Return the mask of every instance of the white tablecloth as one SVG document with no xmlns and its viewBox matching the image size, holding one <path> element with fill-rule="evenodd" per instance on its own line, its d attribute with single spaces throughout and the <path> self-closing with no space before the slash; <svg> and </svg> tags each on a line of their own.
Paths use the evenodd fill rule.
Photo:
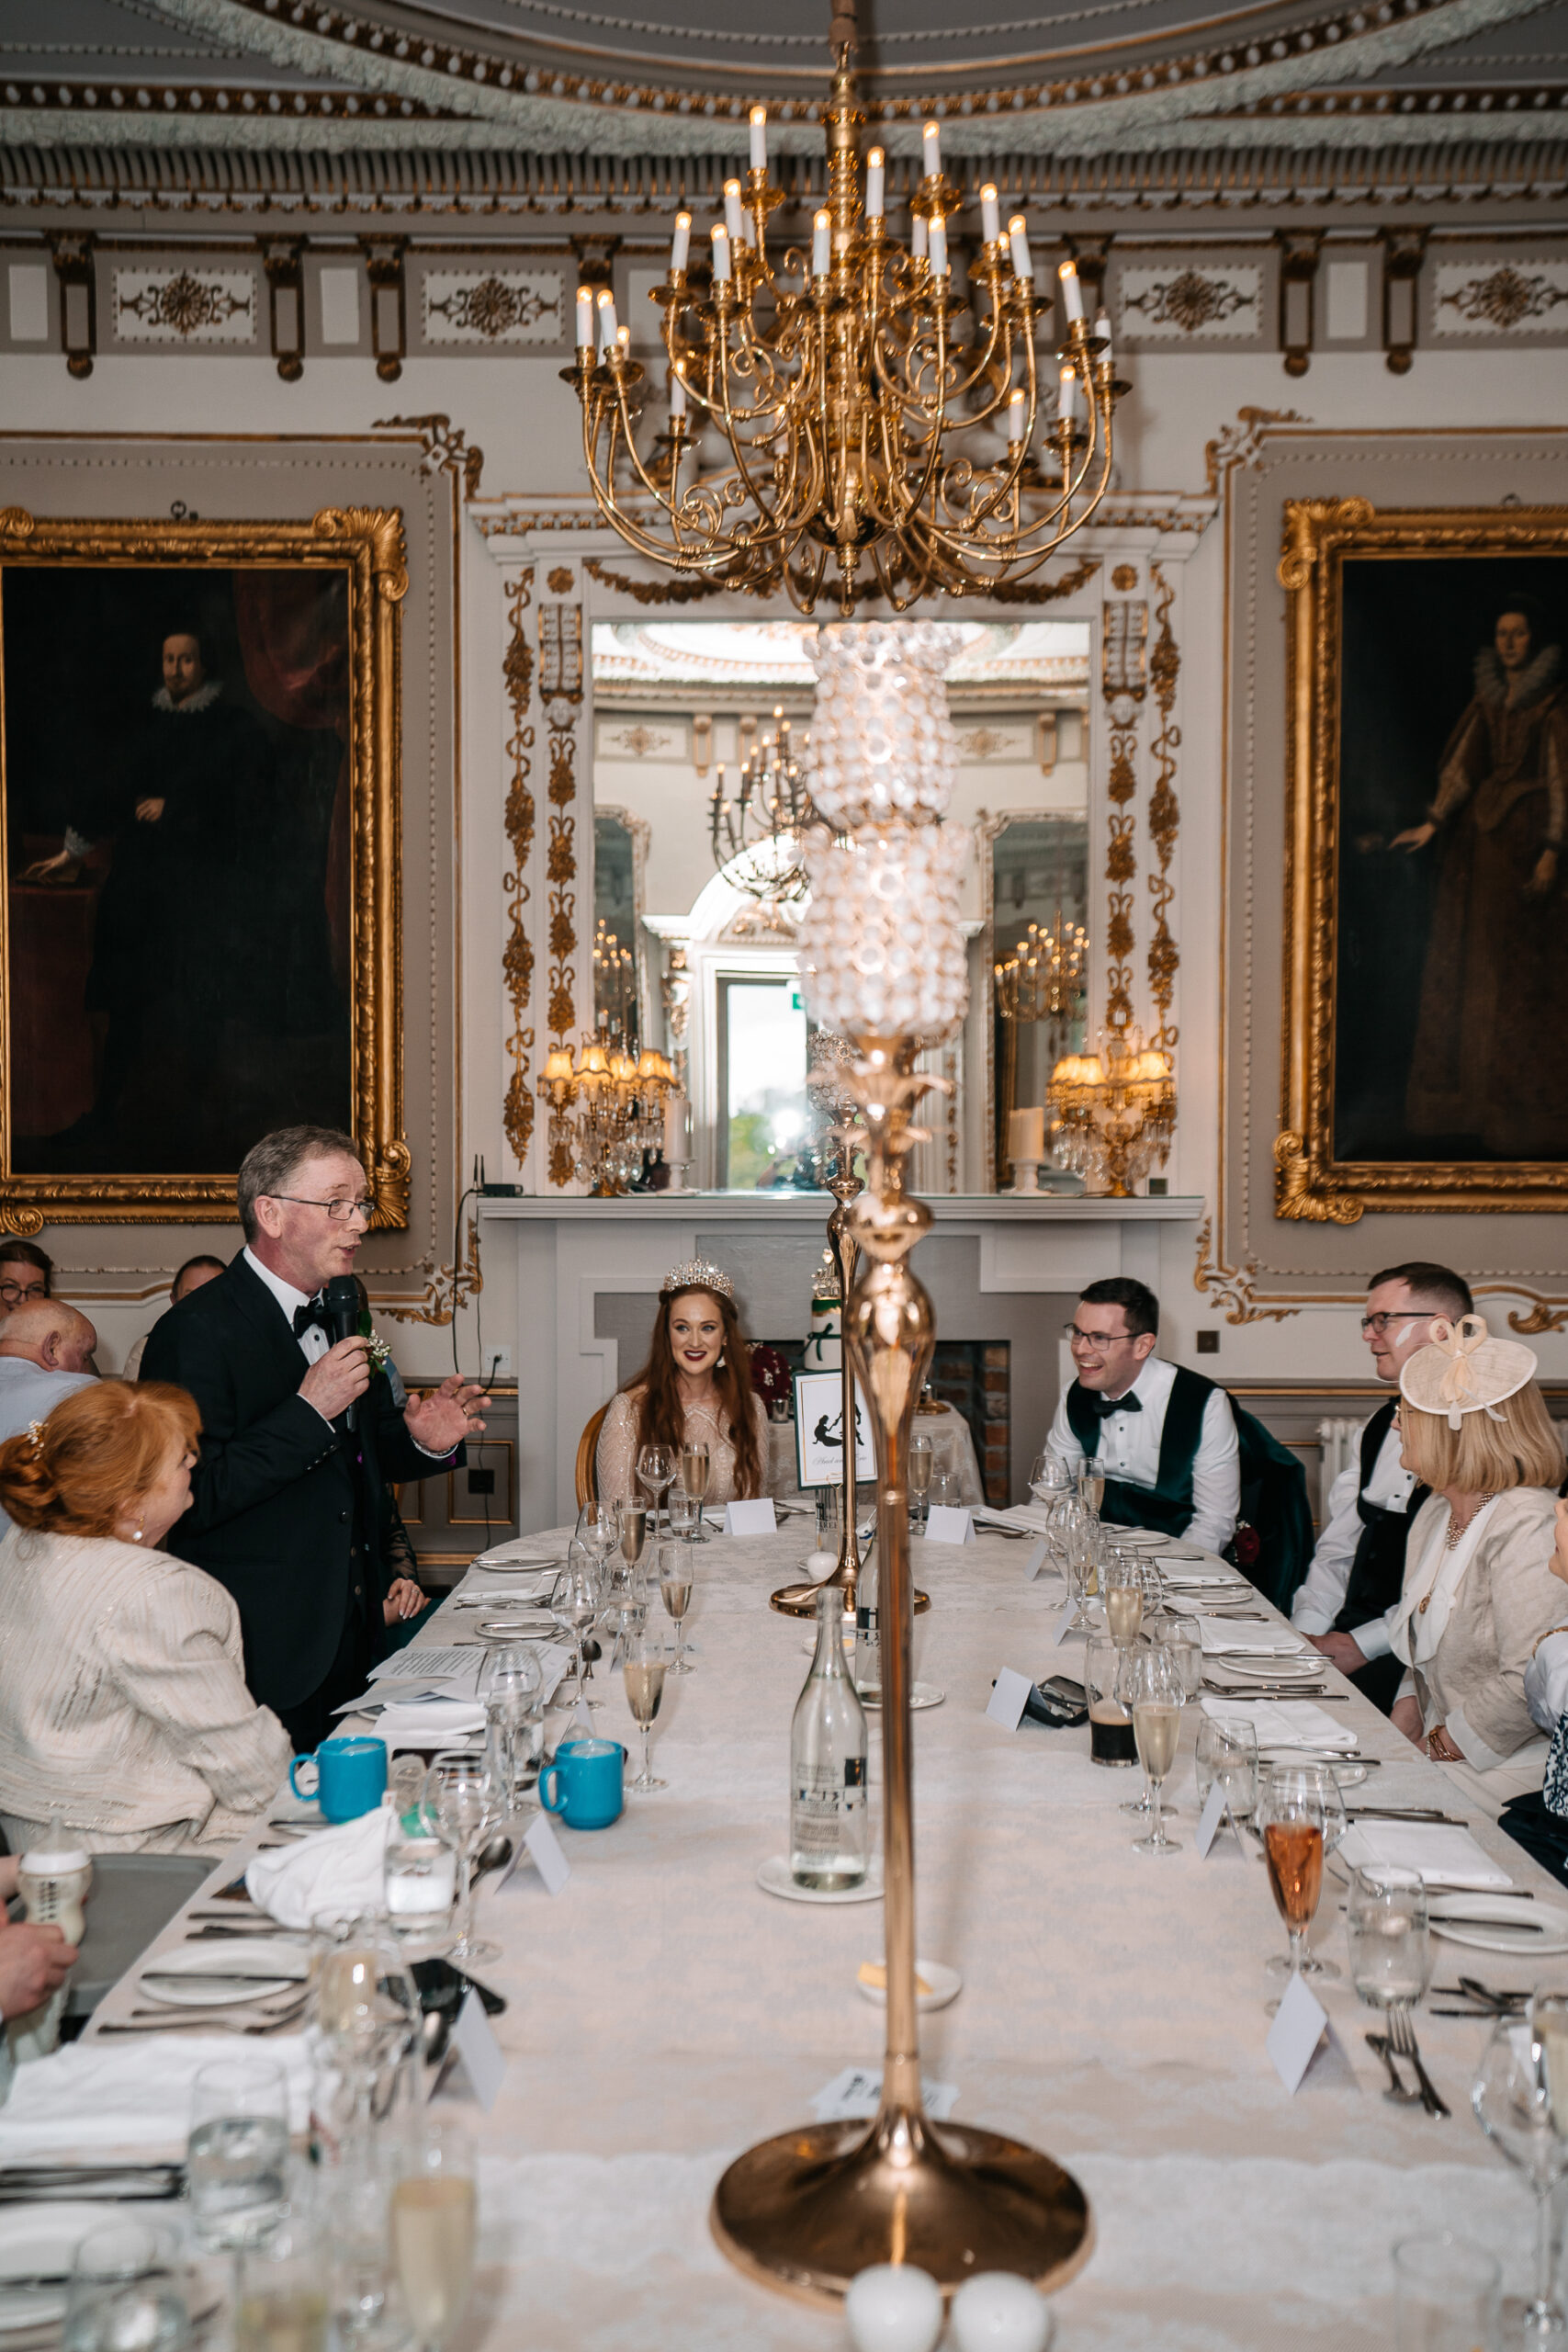
<svg viewBox="0 0 1568 2352">
<path fill-rule="evenodd" d="M 960 1481 L 962 1504 L 972 1507 L 985 1502 L 975 1441 L 966 1419 L 949 1405 L 931 1414 L 920 1413 L 915 1425 L 918 1432 L 931 1438 L 935 1475 L 942 1472 L 956 1474 Z M 797 1492 L 795 1424 L 792 1421 L 770 1423 L 771 1490 L 777 1493 Z"/>
<path fill-rule="evenodd" d="M 996 1670 L 1077 1671 L 1081 1650 L 1052 1647 L 1061 1589 L 1021 1579 L 1030 1546 L 988 1535 L 971 1547 L 917 1546 L 915 1570 L 933 1606 L 915 1625 L 917 1671 L 947 1697 L 915 1718 L 919 1952 L 964 1971 L 963 1994 L 922 2024 L 926 2076 L 957 2086 L 956 2116 L 1031 2140 L 1073 2168 L 1093 2199 L 1098 2237 L 1090 2265 L 1058 2299 L 1059 2352 L 1356 2352 L 1393 2342 L 1389 2247 L 1398 2237 L 1448 2227 L 1492 2245 L 1516 2283 L 1528 2270 L 1529 2197 L 1473 2123 L 1467 2098 L 1485 2029 L 1422 2018 L 1422 2051 L 1454 2115 L 1444 2123 L 1386 2102 L 1353 1993 L 1331 1984 L 1323 1994 L 1356 2076 L 1285 2094 L 1266 2056 L 1266 1959 L 1286 1942 L 1259 1861 L 1227 1849 L 1202 1862 L 1192 1847 L 1191 1709 L 1169 1787 L 1184 1851 L 1161 1862 L 1133 1851 L 1134 1825 L 1117 1810 L 1137 1777 L 1090 1764 L 1087 1732 L 1004 1731 L 983 1715 Z M 493 2115 L 469 2106 L 483 2152 L 480 2297 L 453 2351 L 841 2352 L 842 2324 L 750 2285 L 717 2254 L 705 2220 L 714 2183 L 733 2154 L 809 2116 L 812 2097 L 846 2064 L 880 2064 L 884 2015 L 855 1990 L 858 1964 L 883 1957 L 881 1905 L 820 1908 L 773 1900 L 754 1882 L 759 1863 L 785 1849 L 789 1718 L 807 1668 L 807 1628 L 766 1607 L 811 1540 L 799 1521 L 774 1538 L 712 1541 L 698 1555 L 695 1673 L 668 1684 L 653 1751 L 668 1789 L 638 1799 L 609 1831 L 561 1835 L 573 1876 L 554 1900 L 529 1871 L 479 1901 L 479 1929 L 503 1941 L 505 1957 L 481 1972 L 512 2004 L 496 2024 L 510 2071 Z M 1358 1795 L 1456 1810 L 1452 1786 L 1355 1695 L 1344 1714 L 1385 1765 Z M 1464 1966 L 1499 1985 L 1529 1982 L 1523 1962 L 1437 1946 L 1439 1983 Z M 1328 1880 L 1314 1940 L 1344 1963 L 1343 1891 Z M 1475 1835 L 1543 1896 L 1551 1883 L 1487 1821 Z M 600 1668 L 604 1728 L 637 1745 L 622 1693 Z M 461 1622 L 444 1610 L 432 1638 L 449 1641 Z M 99 2015 L 130 2006 L 122 1984 Z"/>
</svg>

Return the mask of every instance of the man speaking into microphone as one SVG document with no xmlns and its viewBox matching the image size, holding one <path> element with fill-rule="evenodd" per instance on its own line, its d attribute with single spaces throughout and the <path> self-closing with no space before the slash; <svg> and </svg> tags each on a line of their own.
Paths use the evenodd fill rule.
<svg viewBox="0 0 1568 2352">
<path fill-rule="evenodd" d="M 196 1397 L 203 1426 L 189 1510 L 164 1540 L 167 1550 L 203 1567 L 231 1593 L 240 1611 L 248 1683 L 254 1697 L 278 1714 L 299 1750 L 312 1750 L 333 1727 L 333 1710 L 360 1693 L 378 1650 L 387 1571 L 377 1545 L 383 1486 L 452 1466 L 467 1436 L 483 1434 L 481 1389 L 455 1376 L 400 1410 L 384 1374 L 374 1374 L 349 1303 L 355 1254 L 373 1211 L 355 1139 L 333 1129 L 297 1125 L 263 1137 L 240 1168 L 237 1200 L 246 1244 L 221 1275 L 190 1294 L 156 1323 L 144 1349 L 141 1378 L 177 1383 Z"/>
</svg>

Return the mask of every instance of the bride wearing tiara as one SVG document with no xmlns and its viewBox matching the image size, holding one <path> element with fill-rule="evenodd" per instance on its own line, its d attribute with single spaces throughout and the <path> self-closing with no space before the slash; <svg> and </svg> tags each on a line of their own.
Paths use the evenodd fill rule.
<svg viewBox="0 0 1568 2352">
<path fill-rule="evenodd" d="M 709 1451 L 708 1508 L 769 1493 L 768 1418 L 761 1399 L 751 1386 L 748 1351 L 737 1314 L 732 1277 L 710 1263 L 694 1261 L 672 1269 L 662 1283 L 648 1363 L 612 1400 L 597 1443 L 596 1472 L 597 1493 L 607 1501 L 638 1496 L 636 1464 L 642 1446 L 658 1443 L 679 1452 L 682 1445 L 705 1442 Z"/>
</svg>

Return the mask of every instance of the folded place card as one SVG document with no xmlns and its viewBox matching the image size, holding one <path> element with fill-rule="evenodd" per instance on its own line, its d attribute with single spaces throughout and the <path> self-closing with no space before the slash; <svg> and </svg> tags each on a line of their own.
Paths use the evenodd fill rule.
<svg viewBox="0 0 1568 2352">
<path fill-rule="evenodd" d="M 926 1540 L 960 1545 L 976 1541 L 970 1512 L 967 1508 L 934 1505 L 929 1509 L 925 1532 Z"/>
<path fill-rule="evenodd" d="M 471 2089 L 487 2113 L 492 2110 L 505 2075 L 506 2061 L 477 1990 L 469 1987 L 452 2030 L 449 2047 L 466 2071 Z"/>
<path fill-rule="evenodd" d="M 570 1877 L 570 1870 L 548 1815 L 541 1812 L 532 1821 L 522 1842 L 551 1896 L 558 1894 Z"/>
<path fill-rule="evenodd" d="M 882 2071 L 849 2065 L 822 2088 L 810 2102 L 818 2121 L 868 2119 L 875 2115 L 881 2098 Z M 921 2091 L 926 2112 L 938 2122 L 948 2120 L 958 2095 L 958 2086 L 922 2079 Z"/>
<path fill-rule="evenodd" d="M 759 1499 L 733 1501 L 727 1506 L 724 1531 L 727 1535 L 739 1536 L 775 1532 L 777 1524 L 773 1502 L 769 1497 Z"/>
<path fill-rule="evenodd" d="M 985 1711 L 987 1717 L 1010 1730 L 1016 1730 L 1020 1725 L 1032 1685 L 1029 1678 L 1013 1669 L 1003 1668 L 999 1672 L 989 1702 Z"/>
<path fill-rule="evenodd" d="M 1026 1581 L 1034 1581 L 1047 1564 L 1048 1555 L 1048 1545 L 1043 1540 L 1031 1551 L 1024 1564 L 1024 1577 Z"/>
<path fill-rule="evenodd" d="M 1291 1976 L 1267 2038 L 1267 2051 L 1288 2092 L 1293 2096 L 1316 2060 L 1320 2075 L 1347 2080 L 1355 2087 L 1355 2075 L 1324 2007 L 1301 1975 Z"/>
<path fill-rule="evenodd" d="M 1206 1859 L 1213 1849 L 1223 1825 L 1229 1831 L 1229 1838 L 1222 1841 L 1222 1850 L 1230 1850 L 1233 1840 L 1235 1850 L 1244 1853 L 1239 1829 L 1230 1811 L 1224 1782 L 1217 1780 L 1212 1786 L 1199 1820 L 1195 1835 L 1197 1850 L 1201 1859 Z"/>
<path fill-rule="evenodd" d="M 1052 1646 L 1060 1645 L 1073 1632 L 1074 1620 L 1077 1612 L 1070 1600 L 1060 1611 L 1053 1638 Z"/>
</svg>

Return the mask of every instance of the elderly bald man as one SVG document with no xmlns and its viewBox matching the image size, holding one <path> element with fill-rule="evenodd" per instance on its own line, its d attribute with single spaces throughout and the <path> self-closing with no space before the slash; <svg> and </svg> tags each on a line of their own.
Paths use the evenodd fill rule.
<svg viewBox="0 0 1568 2352">
<path fill-rule="evenodd" d="M 0 1441 L 20 1433 L 33 1419 L 41 1420 L 59 1400 L 96 1377 L 87 1367 L 98 1342 L 94 1325 L 75 1309 L 59 1299 L 40 1299 L 20 1306 L 0 1324 Z"/>
</svg>

